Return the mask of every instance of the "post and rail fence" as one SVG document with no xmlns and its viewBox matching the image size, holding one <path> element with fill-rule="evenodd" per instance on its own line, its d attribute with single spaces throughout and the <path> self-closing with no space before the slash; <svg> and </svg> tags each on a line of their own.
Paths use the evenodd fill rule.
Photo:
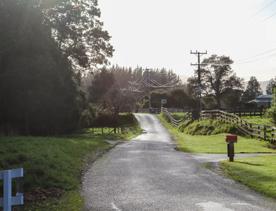
<svg viewBox="0 0 276 211">
<path fill-rule="evenodd" d="M 276 127 L 264 125 L 249 123 L 241 118 L 236 114 L 223 111 L 219 110 L 205 110 L 201 112 L 201 119 L 216 119 L 226 123 L 235 125 L 238 130 L 245 135 L 251 136 L 252 138 L 256 138 L 262 140 L 268 141 L 271 143 L 275 144 L 276 142 Z M 174 127 L 177 127 L 186 119 L 176 120 L 168 110 L 167 108 L 162 107 L 161 109 L 161 113 L 165 114 L 170 121 L 171 123 Z M 191 115 L 189 115 L 188 118 L 191 118 Z"/>
<path fill-rule="evenodd" d="M 3 211 L 11 211 L 14 209 L 11 207 L 21 205 L 25 204 L 24 203 L 24 198 L 23 193 L 19 190 L 19 186 L 17 186 L 17 190 L 18 189 L 14 197 L 13 194 L 13 190 L 12 186 L 13 184 L 12 180 L 15 179 L 22 178 L 24 173 L 23 171 L 23 167 L 18 169 L 6 170 L 0 171 L 0 180 L 3 180 L 3 198 L 0 198 L 0 207 L 4 208 L 3 209 Z"/>
<path fill-rule="evenodd" d="M 253 138 L 257 138 L 263 140 L 268 141 L 272 143 L 276 143 L 276 127 L 264 125 L 249 123 L 238 116 L 238 115 L 219 110 L 206 110 L 201 112 L 201 118 L 204 119 L 208 118 L 209 119 L 217 119 L 223 122 L 235 125 L 239 131 L 243 133 L 243 134 L 251 136 Z"/>
<path fill-rule="evenodd" d="M 185 119 L 185 118 L 178 120 L 173 117 L 171 113 L 168 109 L 169 108 L 161 107 L 161 113 L 165 114 L 166 116 L 170 121 L 170 122 L 174 127 L 178 127 Z M 189 114 L 185 117 L 188 119 L 191 119 L 191 115 L 190 112 L 186 112 Z"/>
</svg>

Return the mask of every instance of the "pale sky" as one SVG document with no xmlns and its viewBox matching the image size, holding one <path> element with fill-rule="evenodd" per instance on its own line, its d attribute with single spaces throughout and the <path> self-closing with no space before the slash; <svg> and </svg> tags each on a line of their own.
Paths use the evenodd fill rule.
<svg viewBox="0 0 276 211">
<path fill-rule="evenodd" d="M 117 64 L 123 66 L 127 66 L 136 67 L 137 65 L 150 68 L 154 67 L 159 68 L 165 67 L 169 69 L 173 69 L 176 73 L 182 76 L 192 76 L 194 67 L 189 64 L 197 61 L 196 55 L 190 55 L 190 50 L 208 51 L 208 55 L 216 54 L 230 56 L 236 63 L 232 66 L 237 75 L 248 80 L 250 76 L 255 76 L 261 81 L 268 80 L 276 75 L 276 0 L 158 0 L 99 0 L 99 5 L 102 12 L 102 19 L 104 22 L 104 28 L 109 31 L 112 38 L 111 42 L 115 49 L 114 57 L 110 60 L 112 64 Z"/>
</svg>

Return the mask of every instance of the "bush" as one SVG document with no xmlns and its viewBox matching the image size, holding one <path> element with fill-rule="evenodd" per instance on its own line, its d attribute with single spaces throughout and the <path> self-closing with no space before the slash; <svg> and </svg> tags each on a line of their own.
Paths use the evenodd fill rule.
<svg viewBox="0 0 276 211">
<path fill-rule="evenodd" d="M 265 113 L 266 117 L 267 117 L 271 118 L 274 124 L 276 124 L 276 106 L 274 106 L 272 107 L 266 111 L 266 115 Z"/>
<path fill-rule="evenodd" d="M 266 111 L 266 116 L 270 118 L 272 118 L 273 123 L 276 124 L 276 86 L 273 90 L 273 98 L 272 107 Z"/>
</svg>

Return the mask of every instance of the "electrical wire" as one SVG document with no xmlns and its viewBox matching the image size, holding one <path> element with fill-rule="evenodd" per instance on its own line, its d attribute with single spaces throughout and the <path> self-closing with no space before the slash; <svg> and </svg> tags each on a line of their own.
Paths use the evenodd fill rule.
<svg viewBox="0 0 276 211">
<path fill-rule="evenodd" d="M 253 16 L 255 16 L 261 13 L 261 12 L 269 7 L 275 3 L 276 3 L 276 1 L 274 0 L 272 1 L 271 1 L 264 6 L 256 12 Z"/>
</svg>

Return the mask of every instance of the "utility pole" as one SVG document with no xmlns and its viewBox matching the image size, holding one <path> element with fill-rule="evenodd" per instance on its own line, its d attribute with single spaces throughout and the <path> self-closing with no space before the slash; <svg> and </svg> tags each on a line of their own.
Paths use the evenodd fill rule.
<svg viewBox="0 0 276 211">
<path fill-rule="evenodd" d="M 190 65 L 195 66 L 199 67 L 198 68 L 197 72 L 198 74 L 198 95 L 199 99 L 198 104 L 198 111 L 200 114 L 201 108 L 201 98 L 202 93 L 201 78 L 201 57 L 202 55 L 206 55 L 207 53 L 207 51 L 203 52 L 195 51 L 196 52 L 191 51 L 190 54 L 197 55 L 198 61 L 197 63 L 193 63 Z"/>
<path fill-rule="evenodd" d="M 151 112 L 151 90 L 149 86 L 147 88 L 148 95 L 149 105 L 149 112 Z M 147 76 L 146 80 L 147 84 L 150 84 L 150 69 L 147 68 L 146 70 L 147 72 Z"/>
</svg>

